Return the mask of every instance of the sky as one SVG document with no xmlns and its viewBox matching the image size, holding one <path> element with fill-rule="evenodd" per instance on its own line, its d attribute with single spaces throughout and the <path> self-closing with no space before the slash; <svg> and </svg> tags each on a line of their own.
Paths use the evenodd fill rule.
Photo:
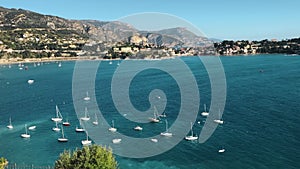
<svg viewBox="0 0 300 169">
<path fill-rule="evenodd" d="M 107 21 L 118 20 L 127 16 L 139 13 L 150 12 L 154 12 L 163 13 L 178 17 L 192 24 L 209 38 L 225 39 L 232 40 L 238 40 L 243 39 L 248 40 L 279 39 L 277 40 L 300 37 L 300 0 L 103 0 L 14 0 L 0 0 L 0 6 L 8 8 L 20 8 L 44 14 L 53 15 L 69 19 L 89 19 Z"/>
</svg>

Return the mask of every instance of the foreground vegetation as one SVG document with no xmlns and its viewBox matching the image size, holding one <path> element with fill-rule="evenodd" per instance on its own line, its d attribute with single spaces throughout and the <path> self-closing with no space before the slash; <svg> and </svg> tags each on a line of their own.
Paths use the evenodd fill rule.
<svg viewBox="0 0 300 169">
<path fill-rule="evenodd" d="M 0 169 L 4 169 L 8 164 L 7 158 L 6 160 L 5 158 L 1 157 L 0 160 Z"/>
<path fill-rule="evenodd" d="M 86 146 L 81 149 L 78 149 L 72 152 L 70 151 L 65 151 L 61 154 L 60 155 L 59 159 L 55 162 L 55 169 L 116 169 L 118 168 L 118 164 L 113 155 L 111 149 L 110 149 L 96 145 L 92 145 L 90 146 Z"/>
</svg>

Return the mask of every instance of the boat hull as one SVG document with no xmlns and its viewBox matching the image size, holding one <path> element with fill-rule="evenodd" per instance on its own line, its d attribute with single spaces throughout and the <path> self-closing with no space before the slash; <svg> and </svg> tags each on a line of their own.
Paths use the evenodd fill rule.
<svg viewBox="0 0 300 169">
<path fill-rule="evenodd" d="M 186 136 L 185 139 L 189 141 L 197 140 L 199 138 L 195 136 Z"/>
<path fill-rule="evenodd" d="M 24 138 L 30 138 L 30 135 L 28 134 L 21 134 L 21 137 Z"/>
<path fill-rule="evenodd" d="M 162 136 L 168 137 L 172 137 L 172 133 L 165 132 L 160 134 Z"/>
<path fill-rule="evenodd" d="M 90 145 L 91 144 L 91 140 L 83 140 L 81 141 L 82 145 Z"/>
<path fill-rule="evenodd" d="M 115 144 L 117 144 L 121 142 L 123 140 L 121 139 L 114 139 L 111 141 Z"/>
<path fill-rule="evenodd" d="M 57 122 L 61 122 L 62 120 L 62 118 L 51 118 L 52 121 Z"/>
<path fill-rule="evenodd" d="M 68 142 L 68 139 L 66 138 L 58 138 L 58 142 Z"/>
</svg>

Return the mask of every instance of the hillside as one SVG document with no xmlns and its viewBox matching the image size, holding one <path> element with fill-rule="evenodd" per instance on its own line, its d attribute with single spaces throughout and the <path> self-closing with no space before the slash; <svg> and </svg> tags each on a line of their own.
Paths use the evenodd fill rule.
<svg viewBox="0 0 300 169">
<path fill-rule="evenodd" d="M 70 20 L 55 16 L 45 15 L 22 9 L 9 9 L 0 7 L 0 57 L 3 58 L 20 57 L 24 58 L 39 57 L 62 56 L 76 56 L 83 52 L 82 49 L 93 50 L 97 50 L 101 53 L 107 54 L 115 45 L 130 44 L 138 45 L 139 49 L 156 46 L 160 47 L 164 46 L 170 48 L 181 46 L 189 47 L 204 46 L 207 44 L 213 44 L 208 39 L 197 36 L 191 32 L 184 28 L 175 28 L 152 32 L 140 31 L 128 24 L 117 21 L 107 22 L 92 20 Z"/>
</svg>

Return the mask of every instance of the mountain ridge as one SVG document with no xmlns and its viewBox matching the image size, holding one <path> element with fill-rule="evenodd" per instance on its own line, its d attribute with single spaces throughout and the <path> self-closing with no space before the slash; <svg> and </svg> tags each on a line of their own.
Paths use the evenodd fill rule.
<svg viewBox="0 0 300 169">
<path fill-rule="evenodd" d="M 118 21 L 109 21 L 87 20 L 77 20 L 67 19 L 57 16 L 49 15 L 45 15 L 27 10 L 21 9 L 17 9 L 13 8 L 11 9 L 0 7 L 0 16 L 1 20 L 0 23 L 1 29 L 18 28 L 31 28 L 60 29 L 64 28 L 76 31 L 80 34 L 87 35 L 91 37 L 98 38 L 103 41 L 112 41 L 110 42 L 126 41 L 131 36 L 137 35 L 139 36 L 143 35 L 145 31 L 141 31 L 135 28 L 130 24 Z M 149 42 L 157 41 L 154 37 L 162 40 L 166 39 L 168 42 L 162 42 L 161 45 L 167 45 L 170 47 L 176 43 L 184 44 L 187 46 L 199 46 L 196 41 L 208 41 L 208 38 L 200 37 L 196 35 L 184 28 L 179 27 L 177 28 L 165 29 L 158 31 L 147 31 L 148 38 L 150 36 Z M 156 35 L 148 36 L 151 34 L 155 34 Z M 174 42 L 169 43 L 170 40 Z"/>
</svg>

